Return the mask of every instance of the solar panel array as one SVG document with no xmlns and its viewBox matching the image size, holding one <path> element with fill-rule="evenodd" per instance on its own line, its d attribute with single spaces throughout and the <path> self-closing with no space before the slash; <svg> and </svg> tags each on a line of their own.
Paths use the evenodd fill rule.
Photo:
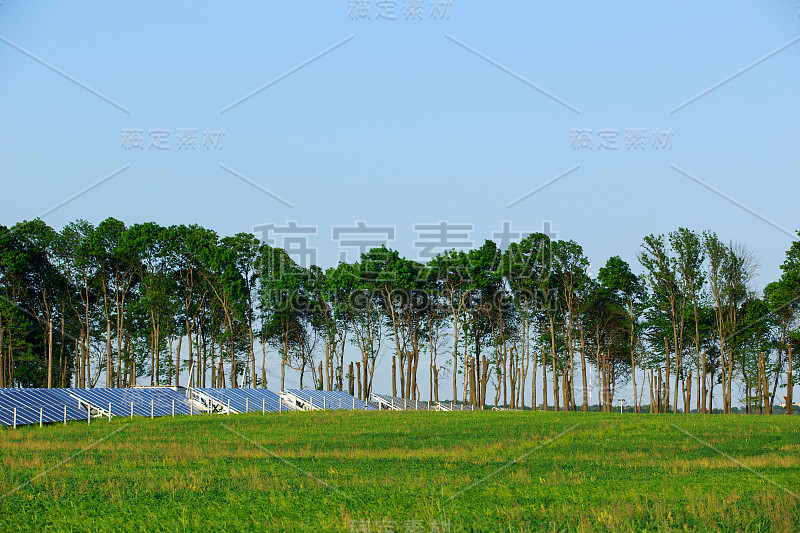
<svg viewBox="0 0 800 533">
<path fill-rule="evenodd" d="M 39 423 L 41 414 L 42 423 L 62 422 L 65 418 L 65 407 L 66 409 L 66 420 L 86 420 L 88 415 L 86 409 L 79 409 L 78 401 L 70 396 L 71 389 L 32 389 L 0 388 L 0 425 L 12 426 Z M 16 420 L 14 420 L 14 412 L 16 408 Z"/>
<path fill-rule="evenodd" d="M 166 387 L 138 387 L 136 388 L 107 388 L 85 389 L 72 389 L 72 396 L 78 399 L 85 405 L 90 405 L 104 416 L 152 416 L 162 416 L 198 414 L 197 410 L 193 410 L 187 398 L 181 393 Z"/>
<path fill-rule="evenodd" d="M 65 420 L 87 420 L 88 416 L 97 417 L 143 416 L 148 417 L 198 414 L 206 412 L 226 412 L 235 413 L 258 412 L 278 412 L 298 409 L 359 410 L 378 410 L 382 408 L 432 410 L 474 410 L 474 406 L 446 403 L 432 403 L 406 399 L 385 395 L 373 394 L 371 402 L 366 402 L 341 391 L 328 391 L 289 389 L 279 394 L 266 389 L 240 389 L 192 388 L 185 392 L 166 387 L 137 387 L 133 388 L 65 389 L 38 389 L 0 388 L 0 426 L 61 422 Z"/>
<path fill-rule="evenodd" d="M 221 405 L 217 403 L 215 409 L 214 402 L 202 402 L 213 411 L 220 411 L 222 405 L 226 410 L 229 405 L 231 410 L 236 413 L 257 412 L 277 412 L 294 409 L 287 404 L 282 402 L 279 394 L 266 389 L 246 389 L 194 388 L 190 390 L 200 393 L 192 397 L 204 400 L 203 396 L 217 400 Z"/>
<path fill-rule="evenodd" d="M 454 404 L 452 403 L 441 403 L 441 402 L 437 404 L 437 409 L 447 411 L 474 411 L 475 407 L 474 406 L 461 403 Z"/>
<path fill-rule="evenodd" d="M 328 391 L 310 390 L 290 389 L 285 392 L 285 397 L 290 398 L 293 396 L 295 400 L 299 400 L 302 405 L 307 408 L 337 410 L 377 410 L 376 406 L 361 400 L 357 399 L 351 395 L 342 391 Z"/>
<path fill-rule="evenodd" d="M 411 399 L 406 399 L 388 395 L 377 394 L 373 394 L 373 401 L 377 402 L 382 409 L 405 410 L 430 410 L 431 406 L 429 402 Z"/>
</svg>

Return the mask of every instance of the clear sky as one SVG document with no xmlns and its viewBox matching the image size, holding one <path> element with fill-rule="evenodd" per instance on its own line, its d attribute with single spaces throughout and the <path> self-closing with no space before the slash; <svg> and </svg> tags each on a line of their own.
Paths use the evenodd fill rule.
<svg viewBox="0 0 800 533">
<path fill-rule="evenodd" d="M 796 0 L 629 2 L 436 1 L 175 2 L 1 1 L 0 11 L 0 223 L 8 225 L 40 215 L 56 229 L 80 217 L 96 223 L 111 215 L 126 222 L 197 223 L 226 236 L 268 224 L 316 228 L 303 245 L 317 250 L 317 263 L 332 266 L 344 249 L 355 259 L 356 248 L 343 248 L 332 237 L 333 227 L 365 225 L 396 228 L 390 245 L 413 259 L 433 244 L 419 224 L 472 224 L 461 244 L 480 243 L 510 221 L 512 230 L 541 231 L 545 220 L 561 239 L 577 240 L 592 259 L 595 272 L 611 255 L 620 255 L 639 271 L 636 253 L 644 235 L 685 227 L 711 230 L 752 247 L 762 262 L 758 288 L 779 276 L 779 265 L 799 224 L 800 6 Z"/>
</svg>

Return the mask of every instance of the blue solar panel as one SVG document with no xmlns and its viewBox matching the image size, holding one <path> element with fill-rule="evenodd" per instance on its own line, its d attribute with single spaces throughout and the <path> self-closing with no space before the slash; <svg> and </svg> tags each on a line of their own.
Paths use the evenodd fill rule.
<svg viewBox="0 0 800 533">
<path fill-rule="evenodd" d="M 377 394 L 373 394 L 373 399 L 378 400 L 385 406 L 383 407 L 398 410 L 431 410 L 428 402 L 420 400 L 408 399 L 387 395 Z"/>
<path fill-rule="evenodd" d="M 351 395 L 342 391 L 327 391 L 311 390 L 289 389 L 286 392 L 300 399 L 304 402 L 313 407 L 318 409 L 347 410 L 376 410 L 376 406 L 355 398 Z"/>
<path fill-rule="evenodd" d="M 192 414 L 192 410 L 188 401 L 184 395 L 172 389 L 164 387 L 143 387 L 139 388 L 128 388 L 74 389 L 72 395 L 85 403 L 108 414 L 110 408 L 111 416 L 131 416 L 131 414 L 139 416 L 170 416 L 174 413 L 186 415 Z"/>
<path fill-rule="evenodd" d="M 440 403 L 439 405 L 446 410 L 451 411 L 474 411 L 475 407 L 471 405 L 462 403 L 455 404 L 451 403 Z"/>
<path fill-rule="evenodd" d="M 280 396 L 275 392 L 265 389 L 249 389 L 193 388 L 194 391 L 219 401 L 225 407 L 230 406 L 231 410 L 241 413 L 252 412 L 277 412 L 285 410 L 293 410 L 285 403 L 281 404 Z"/>
<path fill-rule="evenodd" d="M 14 411 L 16 407 L 16 425 L 22 425 L 39 423 L 41 410 L 42 423 L 62 422 L 65 417 L 65 405 L 66 407 L 66 420 L 85 420 L 87 416 L 87 411 L 79 409 L 77 401 L 68 394 L 73 389 L 30 389 L 4 388 L 0 391 L 0 425 L 14 425 Z"/>
</svg>

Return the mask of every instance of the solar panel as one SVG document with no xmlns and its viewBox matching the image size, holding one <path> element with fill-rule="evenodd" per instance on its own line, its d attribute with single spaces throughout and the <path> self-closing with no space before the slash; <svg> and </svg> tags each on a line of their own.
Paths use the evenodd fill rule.
<svg viewBox="0 0 800 533">
<path fill-rule="evenodd" d="M 377 394 L 373 394 L 373 399 L 381 408 L 397 410 L 430 410 L 431 408 L 429 402 L 411 399 L 406 399 L 388 395 Z"/>
<path fill-rule="evenodd" d="M 136 388 L 125 388 L 73 389 L 71 394 L 85 405 L 90 405 L 104 416 L 129 416 L 133 415 L 150 417 L 151 416 L 172 416 L 174 406 L 174 414 L 190 415 L 194 411 L 184 395 L 172 389 L 164 387 L 138 387 Z"/>
<path fill-rule="evenodd" d="M 265 389 L 246 389 L 242 388 L 232 389 L 210 388 L 192 388 L 193 393 L 192 397 L 202 402 L 214 411 L 225 411 L 229 405 L 231 410 L 236 413 L 259 412 L 278 412 L 286 410 L 294 410 L 289 405 L 281 401 L 281 397 L 275 392 Z"/>
<path fill-rule="evenodd" d="M 79 408 L 78 402 L 68 394 L 71 389 L 37 389 L 4 388 L 0 390 L 0 425 L 14 425 L 14 412 L 16 408 L 16 425 L 38 424 L 40 420 L 44 423 L 63 422 L 66 408 L 66 420 L 86 420 L 87 412 Z"/>
<path fill-rule="evenodd" d="M 436 410 L 449 411 L 473 411 L 475 410 L 474 406 L 461 403 L 454 404 L 452 403 L 441 403 L 441 402 L 435 405 Z"/>
<path fill-rule="evenodd" d="M 347 410 L 376 410 L 376 407 L 362 400 L 357 399 L 351 395 L 342 391 L 329 391 L 290 389 L 285 392 L 288 397 L 293 399 L 296 403 L 299 399 L 299 403 L 305 408 L 316 409 Z"/>
</svg>

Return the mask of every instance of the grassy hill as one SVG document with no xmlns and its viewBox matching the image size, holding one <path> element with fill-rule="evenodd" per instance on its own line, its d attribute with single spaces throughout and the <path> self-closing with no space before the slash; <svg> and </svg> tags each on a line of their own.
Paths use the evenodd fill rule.
<svg viewBox="0 0 800 533">
<path fill-rule="evenodd" d="M 0 430 L 0 526 L 4 530 L 115 530 L 436 531 L 640 531 L 645 530 L 800 531 L 800 417 L 650 415 L 519 412 L 326 412 L 95 421 L 91 426 L 77 424 Z"/>
</svg>

